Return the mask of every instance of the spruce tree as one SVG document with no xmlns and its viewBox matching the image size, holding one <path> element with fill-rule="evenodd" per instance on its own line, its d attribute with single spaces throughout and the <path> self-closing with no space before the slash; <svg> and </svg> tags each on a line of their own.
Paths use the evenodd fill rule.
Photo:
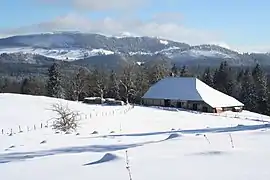
<svg viewBox="0 0 270 180">
<path fill-rule="evenodd" d="M 209 67 L 207 68 L 206 69 L 203 74 L 201 79 L 202 79 L 203 82 L 212 87 L 214 86 L 213 83 L 213 76 Z"/>
<path fill-rule="evenodd" d="M 253 68 L 252 75 L 255 83 L 256 91 L 256 112 L 262 113 L 265 114 L 269 114 L 269 110 L 268 97 L 269 97 L 268 90 L 267 80 L 266 76 L 262 70 L 259 64 L 258 63 L 254 69 Z"/>
<path fill-rule="evenodd" d="M 30 83 L 29 81 L 31 81 L 27 78 L 26 78 L 22 81 L 21 90 L 21 94 L 31 94 Z"/>
<path fill-rule="evenodd" d="M 59 64 L 55 63 L 48 69 L 48 75 L 49 77 L 47 83 L 47 93 L 49 97 L 62 98 L 64 97 L 63 88 L 62 90 L 61 81 L 61 75 L 60 71 Z"/>
<path fill-rule="evenodd" d="M 183 66 L 180 72 L 180 77 L 188 77 L 189 75 L 188 70 L 186 66 Z"/>
<path fill-rule="evenodd" d="M 214 88 L 224 93 L 229 95 L 233 95 L 234 89 L 233 90 L 234 86 L 235 83 L 233 79 L 233 75 L 234 75 L 232 70 L 228 65 L 226 61 L 221 63 L 219 69 L 215 71 L 213 83 L 214 83 Z"/>
<path fill-rule="evenodd" d="M 145 94 L 149 87 L 149 81 L 147 77 L 146 71 L 147 70 L 143 68 L 139 68 L 135 81 L 135 101 L 136 103 L 140 103 L 141 97 Z"/>
<path fill-rule="evenodd" d="M 243 104 L 244 102 L 245 108 L 246 109 L 252 111 L 254 111 L 256 107 L 256 102 L 255 85 L 253 79 L 251 75 L 251 73 L 247 68 L 244 73 L 242 78 L 242 82 L 241 91 L 239 97 L 240 95 L 240 102 L 241 100 Z"/>
<path fill-rule="evenodd" d="M 237 77 L 237 82 L 241 82 L 240 83 L 242 82 L 242 77 L 243 79 L 244 73 L 245 72 L 242 68 L 240 72 L 238 72 Z"/>
<path fill-rule="evenodd" d="M 117 77 L 117 74 L 112 70 L 109 78 L 108 93 L 108 97 L 118 99 L 119 101 L 120 97 L 120 92 L 119 81 Z"/>
<path fill-rule="evenodd" d="M 154 84 L 160 80 L 166 77 L 170 74 L 171 70 L 168 66 L 167 62 L 158 62 L 156 63 L 148 69 L 148 76 L 150 84 Z"/>
<path fill-rule="evenodd" d="M 175 77 L 179 76 L 179 68 L 175 65 L 177 64 L 174 64 L 171 70 L 171 71 Z"/>
</svg>

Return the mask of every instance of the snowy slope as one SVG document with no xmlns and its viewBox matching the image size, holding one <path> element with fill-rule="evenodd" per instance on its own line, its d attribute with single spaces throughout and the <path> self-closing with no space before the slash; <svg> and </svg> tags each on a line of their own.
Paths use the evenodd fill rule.
<svg viewBox="0 0 270 180">
<path fill-rule="evenodd" d="M 22 36 L 16 36 L 0 39 L 0 53 L 15 53 L 20 52 L 37 54 L 52 58 L 64 60 L 66 59 L 73 60 L 85 58 L 93 56 L 113 54 L 130 55 L 146 55 L 153 56 L 157 54 L 162 54 L 170 58 L 179 60 L 188 59 L 196 59 L 201 60 L 201 58 L 217 58 L 238 60 L 241 55 L 237 52 L 215 45 L 204 45 L 192 46 L 184 43 L 158 38 L 159 37 L 134 36 L 128 33 L 125 33 L 119 37 L 113 36 L 107 36 L 99 34 L 94 34 L 75 32 L 59 32 L 57 33 L 53 33 L 33 34 Z"/>
<path fill-rule="evenodd" d="M 59 179 L 72 180 L 97 179 L 101 180 L 112 179 L 125 180 L 129 178 L 126 168 L 125 151 L 127 150 L 133 179 L 145 180 L 150 179 L 161 180 L 168 179 L 172 180 L 185 179 L 195 180 L 200 179 L 207 179 L 212 180 L 221 179 L 242 180 L 253 179 L 268 180 L 270 174 L 268 168 L 270 164 L 267 160 L 270 155 L 270 149 L 268 125 L 269 117 L 249 112 L 237 113 L 229 112 L 218 115 L 212 114 L 205 114 L 152 107 L 138 107 L 132 108 L 128 106 L 97 106 L 43 97 L 8 94 L 0 94 L 0 127 L 6 132 L 13 128 L 14 136 L 0 135 L 0 170 L 1 178 L 12 180 L 22 179 L 35 180 Z M 79 135 L 71 134 L 56 134 L 49 128 L 40 128 L 39 123 L 45 123 L 55 115 L 49 109 L 51 105 L 59 101 L 82 113 L 82 117 Z M 19 124 L 22 129 L 23 133 L 17 133 Z M 95 130 L 99 134 L 90 134 Z M 230 139 L 230 133 L 233 140 L 233 145 Z M 36 124 L 36 131 L 32 128 Z M 31 128 L 27 132 L 27 126 Z"/>
<path fill-rule="evenodd" d="M 49 49 L 38 48 L 26 47 L 20 47 L 16 48 L 0 48 L 0 54 L 7 53 L 24 53 L 37 54 L 48 57 L 53 58 L 59 60 L 76 60 L 85 58 L 93 56 L 102 55 L 107 55 L 114 54 L 114 52 L 108 50 L 100 49 L 91 49 L 93 50 L 75 48 Z"/>
</svg>

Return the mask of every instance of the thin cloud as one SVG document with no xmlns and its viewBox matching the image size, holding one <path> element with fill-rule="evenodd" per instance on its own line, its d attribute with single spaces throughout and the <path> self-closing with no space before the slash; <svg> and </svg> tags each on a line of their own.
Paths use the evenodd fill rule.
<svg viewBox="0 0 270 180">
<path fill-rule="evenodd" d="M 128 32 L 135 35 L 140 36 L 147 36 L 164 38 L 177 41 L 184 42 L 192 44 L 201 44 L 220 41 L 219 36 L 216 32 L 212 32 L 190 28 L 184 26 L 179 23 L 159 21 L 156 17 L 151 19 L 147 21 L 143 21 L 139 19 L 115 19 L 108 17 L 101 19 L 91 19 L 81 16 L 77 14 L 68 14 L 68 15 L 57 18 L 51 21 L 41 23 L 19 28 L 15 29 L 10 29 L 0 30 L 0 34 L 10 35 L 19 34 L 40 33 L 44 32 L 61 31 L 77 31 L 93 33 L 99 33 L 107 35 L 118 35 L 124 32 Z"/>
<path fill-rule="evenodd" d="M 151 0 L 39 0 L 39 2 L 47 4 L 62 6 L 68 6 L 74 8 L 74 9 L 92 11 L 90 12 L 96 11 L 100 12 L 101 11 L 111 11 L 109 10 L 118 11 L 128 11 L 133 10 L 136 8 L 140 8 L 145 7 L 150 4 Z"/>
</svg>

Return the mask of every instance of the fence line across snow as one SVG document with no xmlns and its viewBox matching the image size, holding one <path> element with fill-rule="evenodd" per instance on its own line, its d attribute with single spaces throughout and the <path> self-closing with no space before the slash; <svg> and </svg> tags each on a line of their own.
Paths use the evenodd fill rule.
<svg viewBox="0 0 270 180">
<path fill-rule="evenodd" d="M 2 128 L 1 131 L 1 135 L 6 135 L 11 136 L 15 134 L 20 133 L 34 131 L 40 129 L 49 128 L 49 119 L 48 121 L 39 123 L 40 124 L 34 124 L 31 126 L 23 126 L 19 125 L 15 128 L 16 127 L 10 128 Z M 86 113 L 80 116 L 80 120 L 82 120 L 83 115 L 85 119 L 88 119 L 88 116 L 90 119 L 94 117 L 93 113 L 94 115 L 95 113 L 95 117 L 103 117 L 114 116 L 118 114 L 120 115 L 128 113 L 128 112 L 134 108 L 134 106 L 132 105 L 127 105 L 123 107 L 125 108 L 119 108 L 115 110 L 106 111 L 98 112 L 93 112 L 89 114 L 89 117 Z"/>
</svg>

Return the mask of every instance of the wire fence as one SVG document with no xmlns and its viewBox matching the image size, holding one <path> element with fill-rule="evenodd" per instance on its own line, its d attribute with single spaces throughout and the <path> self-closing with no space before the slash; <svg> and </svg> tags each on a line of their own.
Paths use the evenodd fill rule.
<svg viewBox="0 0 270 180">
<path fill-rule="evenodd" d="M 83 113 L 79 115 L 80 120 L 84 120 L 88 119 L 99 118 L 110 117 L 118 115 L 124 115 L 126 114 L 134 108 L 134 105 L 126 105 L 122 107 L 117 109 L 107 111 L 101 110 L 103 111 L 98 111 L 90 112 L 89 114 Z M 27 126 L 19 125 L 17 127 L 7 128 L 1 128 L 1 135 L 5 135 L 12 136 L 16 134 L 19 134 L 27 132 L 39 130 L 49 128 L 50 126 L 50 122 L 52 122 L 52 118 L 51 120 L 48 120 L 45 122 L 38 123 Z"/>
</svg>

